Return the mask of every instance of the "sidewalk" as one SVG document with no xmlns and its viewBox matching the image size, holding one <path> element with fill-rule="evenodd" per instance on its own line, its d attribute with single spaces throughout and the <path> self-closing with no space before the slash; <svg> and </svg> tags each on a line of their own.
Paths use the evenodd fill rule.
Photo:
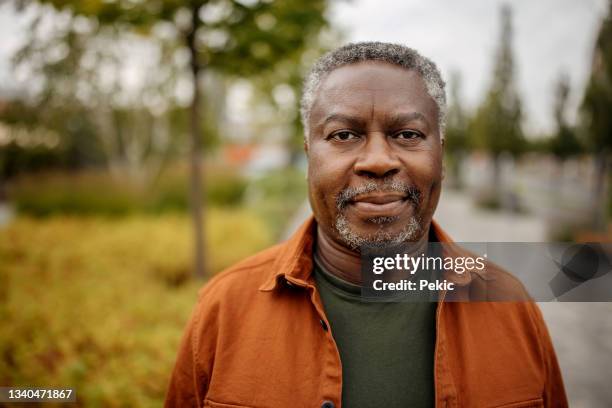
<svg viewBox="0 0 612 408">
<path fill-rule="evenodd" d="M 465 193 L 445 189 L 442 193 L 434 218 L 451 237 L 457 242 L 546 242 L 546 226 L 542 219 L 532 215 L 522 215 L 481 210 L 474 206 L 470 197 Z"/>
</svg>

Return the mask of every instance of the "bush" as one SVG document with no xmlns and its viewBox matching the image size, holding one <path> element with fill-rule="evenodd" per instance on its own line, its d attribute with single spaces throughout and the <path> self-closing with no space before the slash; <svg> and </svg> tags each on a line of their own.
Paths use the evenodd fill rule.
<svg viewBox="0 0 612 408">
<path fill-rule="evenodd" d="M 94 172 L 90 171 L 72 174 L 57 173 L 30 175 L 19 179 L 10 186 L 9 195 L 19 213 L 40 217 L 60 214 L 121 216 L 137 213 L 149 213 L 184 212 L 189 210 L 189 197 L 187 172 L 169 172 L 149 188 L 143 188 L 125 181 L 115 179 L 105 172 Z M 240 203 L 247 185 L 244 179 L 231 170 L 226 169 L 212 171 L 206 178 L 205 198 L 208 204 L 220 206 L 234 206 Z"/>
<path fill-rule="evenodd" d="M 7 386 L 24 386 L 29 385 L 75 387 L 79 406 L 138 407 L 161 406 L 183 329 L 195 301 L 200 282 L 191 279 L 191 228 L 187 215 L 165 215 L 161 217 L 137 216 L 119 219 L 96 217 L 53 217 L 41 219 L 19 217 L 0 232 L 0 318 L 4 327 L 0 334 L 0 384 Z M 271 239 L 264 223 L 251 212 L 242 210 L 221 210 L 212 208 L 206 226 L 212 270 L 216 272 L 254 252 L 270 245 Z"/>
</svg>

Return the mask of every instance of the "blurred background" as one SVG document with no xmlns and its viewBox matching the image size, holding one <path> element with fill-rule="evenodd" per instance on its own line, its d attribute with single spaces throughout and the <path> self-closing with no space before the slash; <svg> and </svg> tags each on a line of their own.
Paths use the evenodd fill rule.
<svg viewBox="0 0 612 408">
<path fill-rule="evenodd" d="M 203 281 L 236 261 L 286 238 L 308 215 L 302 133 L 298 115 L 301 81 L 311 64 L 324 52 L 349 41 L 374 40 L 404 43 L 437 62 L 448 84 L 449 106 L 445 186 L 435 218 L 458 241 L 610 241 L 612 237 L 612 115 L 612 4 L 604 0 L 489 1 L 309 0 L 55 0 L 41 1 L 9 0 L 0 2 L 0 336 L 0 386 L 74 386 L 81 406 L 160 406 L 184 326 Z M 572 407 L 612 407 L 612 390 L 609 386 L 612 362 L 612 305 L 604 303 L 551 303 L 541 304 L 558 353 Z"/>
</svg>

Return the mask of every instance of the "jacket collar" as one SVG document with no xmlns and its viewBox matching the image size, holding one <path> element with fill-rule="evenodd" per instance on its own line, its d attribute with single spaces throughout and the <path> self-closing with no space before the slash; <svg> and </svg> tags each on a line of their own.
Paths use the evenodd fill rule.
<svg viewBox="0 0 612 408">
<path fill-rule="evenodd" d="M 287 282 L 292 285 L 305 287 L 312 284 L 311 277 L 313 266 L 313 245 L 316 234 L 316 219 L 311 215 L 287 241 L 282 244 L 278 255 L 274 262 L 269 276 L 259 290 L 264 291 L 272 291 Z M 452 239 L 439 225 L 433 218 L 430 227 L 440 243 L 447 244 L 442 249 L 444 257 L 454 257 L 465 256 L 469 254 L 466 250 L 454 244 Z M 460 286 L 467 286 L 473 278 L 473 273 L 469 272 L 458 274 L 451 270 L 443 270 L 443 278 Z M 487 279 L 486 269 L 477 273 L 482 279 Z"/>
</svg>

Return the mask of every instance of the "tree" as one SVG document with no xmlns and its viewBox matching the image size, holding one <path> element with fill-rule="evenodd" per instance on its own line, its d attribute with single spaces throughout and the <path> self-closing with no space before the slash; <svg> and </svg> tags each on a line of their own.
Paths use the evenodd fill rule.
<svg viewBox="0 0 612 408">
<path fill-rule="evenodd" d="M 272 106 L 278 115 L 274 120 L 285 125 L 286 131 L 285 145 L 290 154 L 290 166 L 298 165 L 304 156 L 304 131 L 300 116 L 300 98 L 304 77 L 319 56 L 341 44 L 343 35 L 338 30 L 326 29 L 321 31 L 318 35 L 310 40 L 306 52 L 293 58 L 284 60 L 281 64 L 259 76 L 254 82 L 255 88 L 256 104 L 266 103 Z"/>
<path fill-rule="evenodd" d="M 567 123 L 566 117 L 567 103 L 570 92 L 569 77 L 565 74 L 561 74 L 557 82 L 555 89 L 555 94 L 554 115 L 556 128 L 554 136 L 550 141 L 549 147 L 552 154 L 559 160 L 562 165 L 567 158 L 580 154 L 582 149 L 575 132 L 574 128 Z"/>
<path fill-rule="evenodd" d="M 112 174 L 119 178 L 141 185 L 148 184 L 160 171 L 166 156 L 182 133 L 175 112 L 182 109 L 173 98 L 161 95 L 172 95 L 176 84 L 181 78 L 181 66 L 162 63 L 169 59 L 174 50 L 171 42 L 155 36 L 148 38 L 123 32 L 116 27 L 106 26 L 96 28 L 97 23 L 91 19 L 53 11 L 50 6 L 42 7 L 30 8 L 37 14 L 27 33 L 28 37 L 14 59 L 15 73 L 25 72 L 29 82 L 41 84 L 40 89 L 27 95 L 22 102 L 35 112 L 38 122 L 62 135 L 62 146 L 76 146 L 76 161 L 85 161 L 82 165 L 90 165 L 89 157 L 81 155 L 85 146 L 90 145 L 98 150 Z M 138 71 L 141 79 L 136 87 L 123 79 L 127 70 Z M 157 68 L 146 70 L 137 58 L 129 56 L 142 53 Z M 17 106 L 19 101 L 11 101 L 10 106 Z"/>
<path fill-rule="evenodd" d="M 584 137 L 589 150 L 595 155 L 594 166 L 595 181 L 592 196 L 593 217 L 592 221 L 593 227 L 598 230 L 606 230 L 606 178 L 610 178 L 609 170 L 610 166 L 610 155 L 612 151 L 612 117 L 609 113 L 612 109 L 612 2 L 609 2 L 609 12 L 600 29 L 595 45 L 593 56 L 591 74 L 581 106 L 581 120 L 585 133 Z"/>
<path fill-rule="evenodd" d="M 512 48 L 512 16 L 510 7 L 506 5 L 501 8 L 501 27 L 499 48 L 497 52 L 491 86 L 484 100 L 478 108 L 470 127 L 475 146 L 489 152 L 492 157 L 493 163 L 492 191 L 494 192 L 494 199 L 499 201 L 502 190 L 501 183 L 500 157 L 504 151 L 517 156 L 524 150 L 526 145 L 522 127 L 522 104 L 516 87 L 515 70 Z"/>
<path fill-rule="evenodd" d="M 0 109 L 0 132 L 8 136 L 8 140 L 0 141 L 0 180 L 8 180 L 22 173 L 53 168 L 61 168 L 78 169 L 88 166 L 94 166 L 104 164 L 104 159 L 97 139 L 91 136 L 93 132 L 82 111 L 70 105 L 66 105 L 57 110 L 46 110 L 37 105 L 33 106 L 23 101 L 15 100 L 5 103 Z"/>
<path fill-rule="evenodd" d="M 456 187 L 461 188 L 463 184 L 461 172 L 462 162 L 466 153 L 469 148 L 468 131 L 468 116 L 462 105 L 461 96 L 461 77 L 459 72 L 455 71 L 451 73 L 449 82 L 450 88 L 450 102 L 447 114 L 447 121 L 445 143 L 445 147 L 452 171 L 453 180 Z"/>
<path fill-rule="evenodd" d="M 161 0 L 136 2 L 129 0 L 106 1 L 102 0 L 74 1 L 64 0 L 43 0 L 59 10 L 66 10 L 72 14 L 95 20 L 101 27 L 110 26 L 126 32 L 148 35 L 158 26 L 176 32 L 178 45 L 186 50 L 189 56 L 189 71 L 193 90 L 189 110 L 191 182 L 190 187 L 195 245 L 195 274 L 201 277 L 206 273 L 203 226 L 202 181 L 202 130 L 203 122 L 201 104 L 202 100 L 201 77 L 209 70 L 225 74 L 247 76 L 270 69 L 284 59 L 300 54 L 308 40 L 327 24 L 324 13 L 326 5 L 326 0 L 285 0 L 281 1 L 257 0 Z"/>
</svg>

